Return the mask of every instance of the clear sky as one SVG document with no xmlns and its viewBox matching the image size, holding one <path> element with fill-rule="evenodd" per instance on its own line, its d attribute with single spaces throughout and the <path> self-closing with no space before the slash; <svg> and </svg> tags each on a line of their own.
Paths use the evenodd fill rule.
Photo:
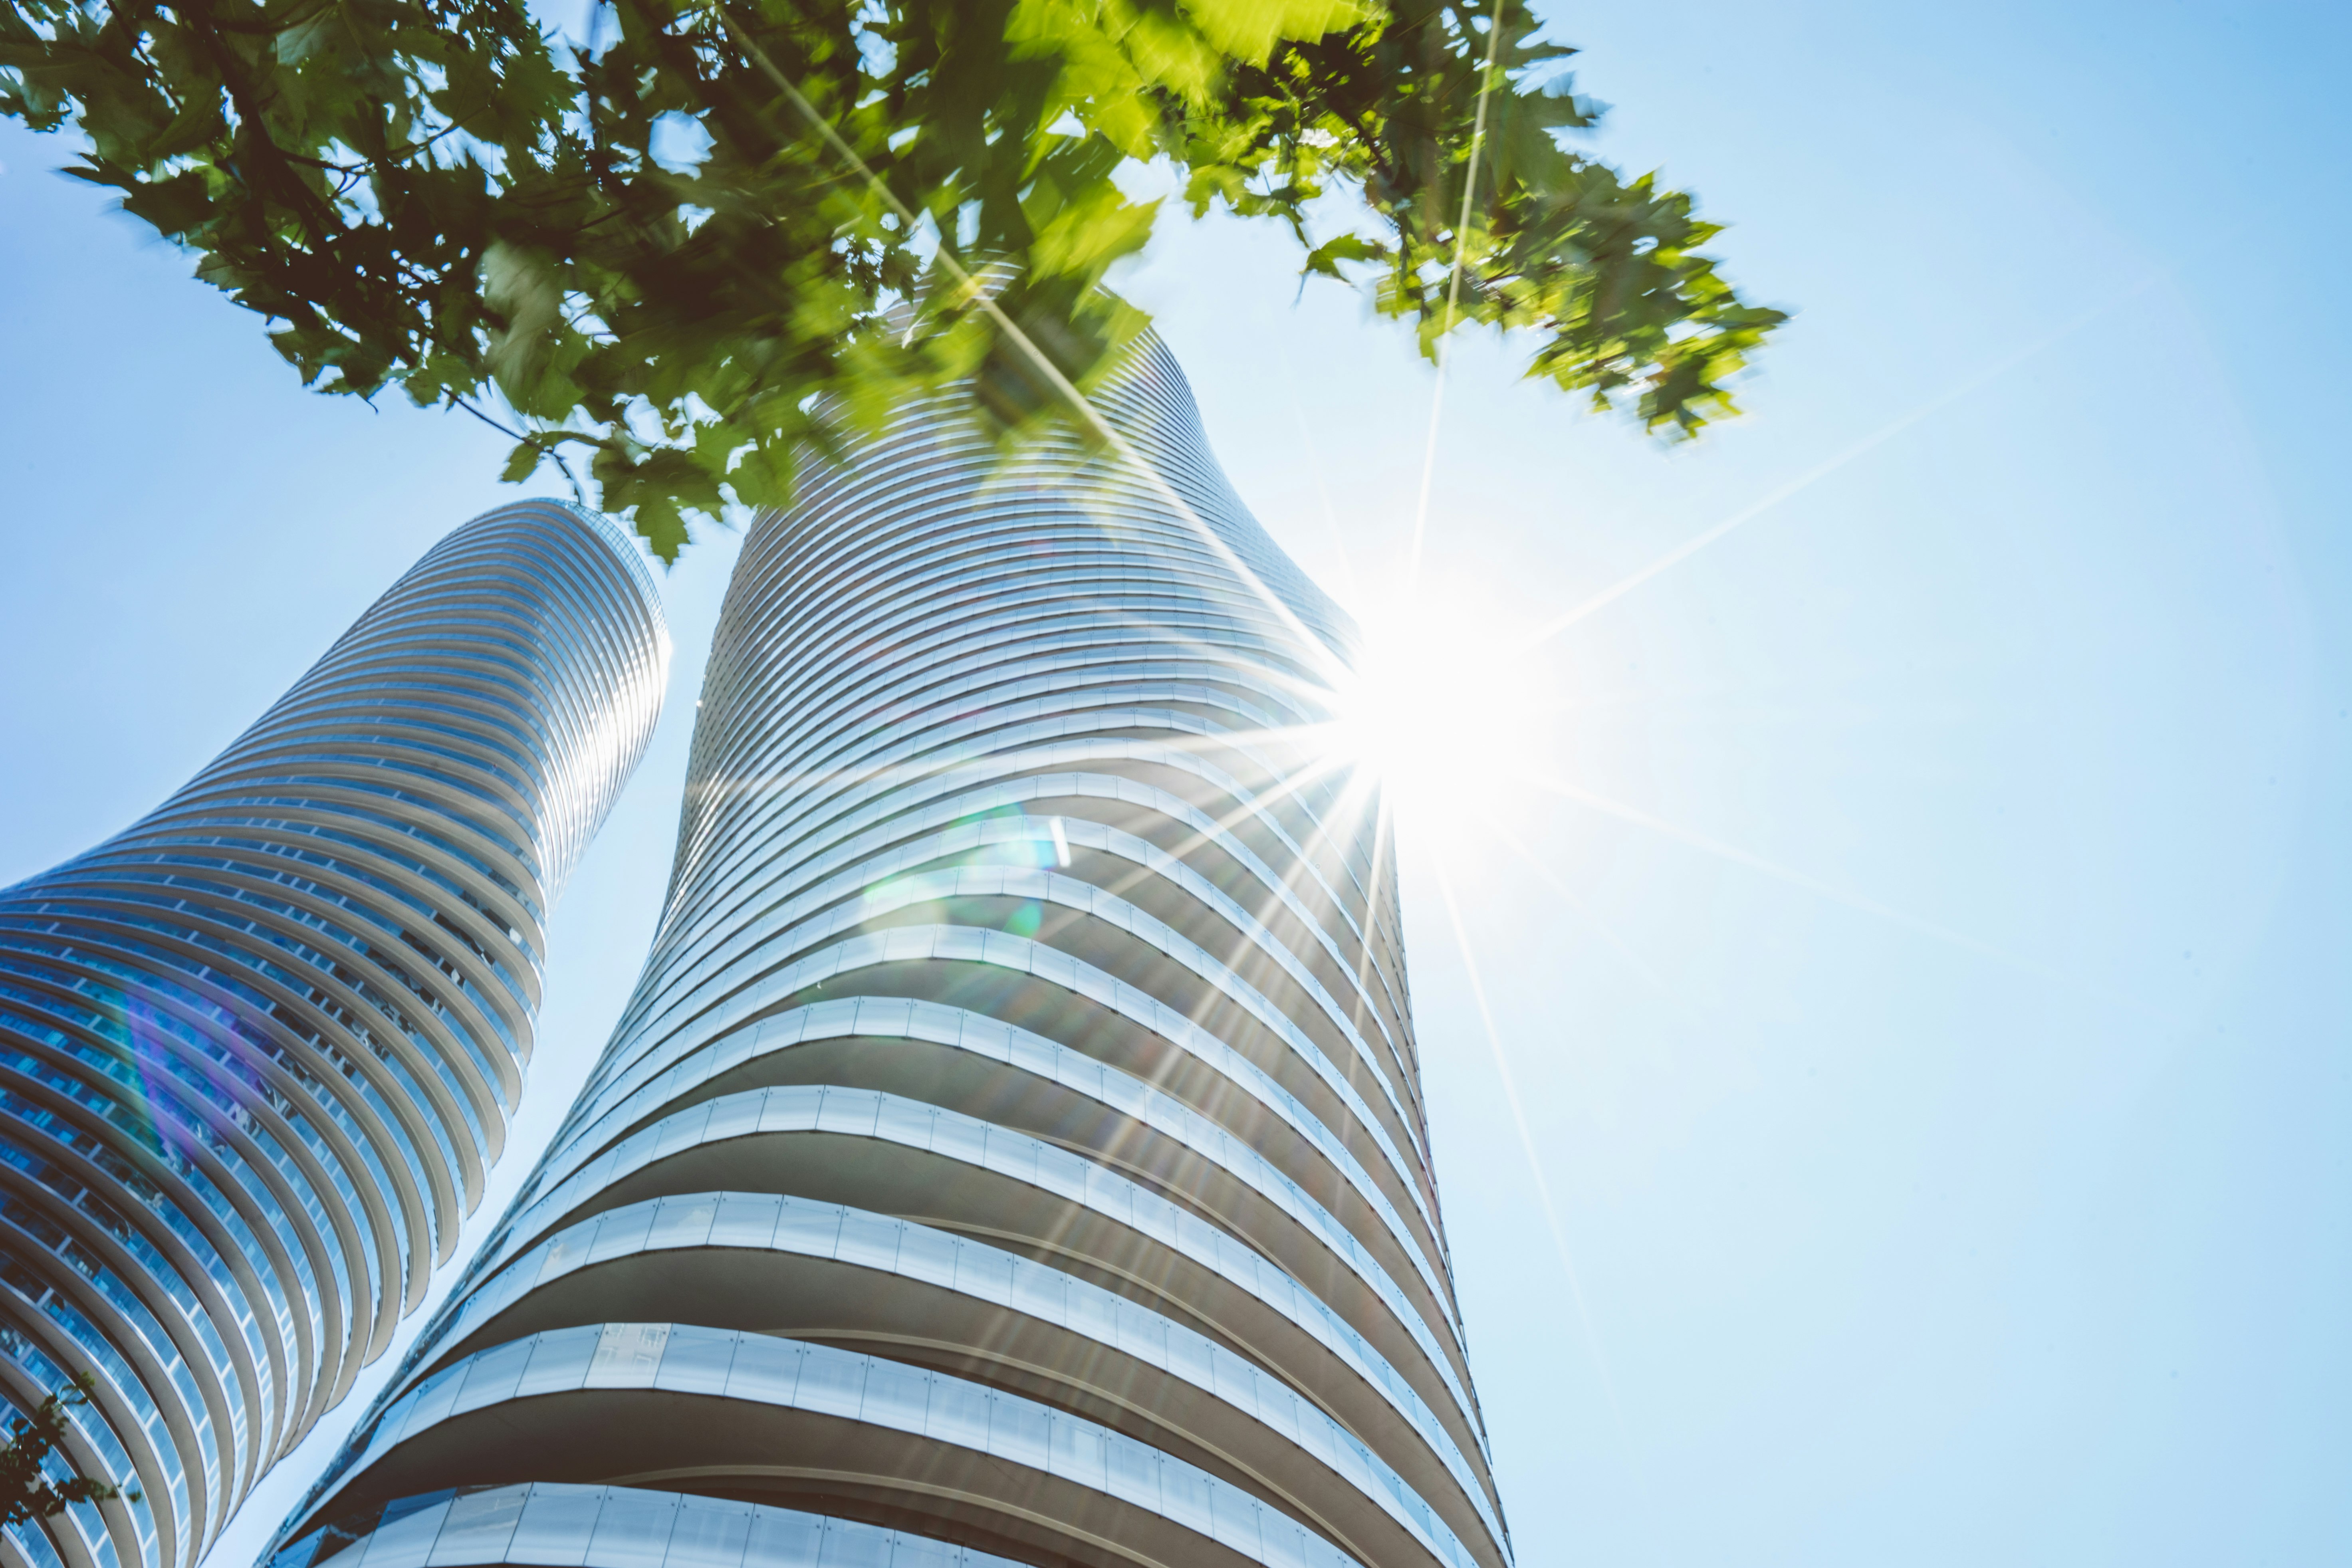
<svg viewBox="0 0 2352 1568">
<path fill-rule="evenodd" d="M 2352 18 L 2322 5 L 1694 4 L 1558 11 L 1588 90 L 1616 105 L 1599 150 L 1698 190 L 1735 277 L 1799 314 L 1746 392 L 1751 416 L 1694 449 L 1669 451 L 1516 377 L 1507 351 L 1465 348 L 1453 368 L 1429 513 L 1428 583 L 1486 626 L 1525 631 L 1561 616 L 1732 519 L 1738 525 L 1494 672 L 1526 705 L 1531 773 L 1404 823 L 1407 915 L 1443 1190 L 1484 1399 L 1523 1565 L 2319 1564 L 2352 1561 L 2352 657 L 2343 432 Z M 241 314 L 89 191 L 47 174 L 60 149 L 8 130 L 0 136 L 0 883 L 83 848 L 153 804 L 236 732 L 439 532 L 517 492 L 494 482 L 504 442 L 465 419 L 306 395 Z M 1160 312 L 1238 489 L 1306 567 L 1360 605 L 1394 580 L 1420 479 L 1431 373 L 1342 292 L 1296 289 L 1276 238 L 1171 222 L 1129 288 Z M 681 658 L 656 746 L 563 903 L 523 1143 L 556 1120 L 632 984 L 666 877 L 693 695 L 734 539 L 713 533 L 666 581 Z M 371 1390 L 369 1383 L 249 1504 L 213 1562 L 242 1568 Z M 526 1164 L 514 1159 L 467 1234 L 478 1235 Z"/>
</svg>

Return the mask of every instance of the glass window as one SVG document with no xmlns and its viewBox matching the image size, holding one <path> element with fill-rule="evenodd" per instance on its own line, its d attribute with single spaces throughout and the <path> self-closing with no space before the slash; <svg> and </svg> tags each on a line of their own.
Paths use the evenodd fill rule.
<svg viewBox="0 0 2352 1568">
<path fill-rule="evenodd" d="M 752 1506 L 723 1500 L 682 1497 L 668 1550 L 667 1568 L 736 1568 L 742 1563 L 752 1523 Z"/>
<path fill-rule="evenodd" d="M 906 1034 L 913 1025 L 919 1005 L 908 1000 L 886 998 L 864 998 L 856 1005 L 854 1027 L 857 1033 L 871 1035 Z"/>
<path fill-rule="evenodd" d="M 959 1249 L 955 1284 L 961 1291 L 997 1304 L 1008 1304 L 1013 1299 L 1013 1258 L 1003 1251 L 979 1244 L 967 1244 Z"/>
<path fill-rule="evenodd" d="M 442 1565 L 506 1562 L 506 1552 L 528 1499 L 527 1488 L 506 1487 L 478 1492 L 454 1500 L 427 1561 L 427 1568 Z"/>
<path fill-rule="evenodd" d="M 951 1288 L 955 1282 L 960 1247 L 956 1240 L 927 1226 L 907 1225 L 900 1235 L 896 1268 L 902 1277 Z"/>
<path fill-rule="evenodd" d="M 1099 1490 L 1107 1481 L 1106 1445 L 1110 1434 L 1090 1424 L 1065 1417 L 1054 1420 L 1050 1431 L 1050 1468 L 1054 1474 Z"/>
<path fill-rule="evenodd" d="M 386 1421 L 377 1441 L 384 1447 L 428 1428 L 445 1416 L 454 1404 L 467 1368 L 463 1363 L 431 1378 L 406 1402 L 410 1405 L 403 1419 Z"/>
<path fill-rule="evenodd" d="M 655 1386 L 681 1393 L 719 1394 L 724 1394 L 740 1335 L 727 1331 L 688 1325 L 675 1325 L 661 1361 Z"/>
<path fill-rule="evenodd" d="M 604 1488 L 541 1482 L 529 1487 L 529 1496 L 509 1547 L 506 1561 L 519 1564 L 542 1564 L 556 1568 L 580 1568 L 585 1562 L 592 1531 L 603 1501 Z"/>
<path fill-rule="evenodd" d="M 761 1131 L 802 1131 L 814 1126 L 824 1091 L 820 1088 L 795 1085 L 768 1090 L 757 1100 L 760 1106 L 758 1126 Z"/>
<path fill-rule="evenodd" d="M 1213 1484 L 1208 1475 L 1180 1462 L 1166 1462 L 1160 1466 L 1160 1511 L 1178 1523 L 1206 1536 L 1213 1533 L 1214 1521 L 1210 1494 Z"/>
<path fill-rule="evenodd" d="M 725 1392 L 729 1397 L 775 1405 L 793 1404 L 805 1349 L 796 1342 L 760 1334 L 740 1334 Z"/>
<path fill-rule="evenodd" d="M 883 960 L 887 962 L 919 961 L 932 956 L 934 944 L 932 931 L 923 928 L 897 927 L 882 933 Z"/>
<path fill-rule="evenodd" d="M 963 1568 L 964 1563 L 970 1561 L 962 1552 L 946 1542 L 900 1532 L 894 1533 L 890 1568 Z"/>
<path fill-rule="evenodd" d="M 817 1568 L 891 1568 L 895 1533 L 873 1525 L 835 1519 L 825 1519 Z"/>
<path fill-rule="evenodd" d="M 782 1202 L 767 1194 L 729 1194 L 720 1195 L 709 1238 L 711 1246 L 763 1247 L 772 1244 Z"/>
<path fill-rule="evenodd" d="M 675 1495 L 615 1487 L 607 1489 L 590 1546 L 590 1559 L 600 1568 L 662 1568 L 676 1518 L 677 1500 Z"/>
<path fill-rule="evenodd" d="M 451 1409 L 451 1415 L 477 1409 L 511 1398 L 529 1363 L 534 1347 L 529 1340 L 508 1342 L 470 1359 L 464 1378 L 464 1385 Z"/>
<path fill-rule="evenodd" d="M 803 1410 L 856 1419 L 866 1370 L 866 1358 L 824 1347 L 806 1347 L 798 1386 L 791 1401 Z"/>
<path fill-rule="evenodd" d="M 1124 1298 L 1112 1297 L 1105 1303 L 1118 1315 L 1118 1333 L 1115 1342 L 1158 1365 L 1170 1366 L 1171 1352 L 1167 1320 Z"/>
<path fill-rule="evenodd" d="M 971 1118 L 952 1113 L 944 1113 L 933 1120 L 930 1148 L 937 1152 L 972 1166 L 984 1164 L 987 1141 L 985 1124 Z"/>
<path fill-rule="evenodd" d="M 817 1563 L 822 1537 L 822 1521 L 806 1513 L 761 1507 L 751 1520 L 744 1559 L 746 1568 L 799 1568 Z"/>
<path fill-rule="evenodd" d="M 1233 1487 L 1213 1485 L 1209 1489 L 1213 1516 L 1213 1537 L 1239 1552 L 1253 1558 L 1260 1554 L 1259 1518 L 1264 1510 L 1256 1500 Z"/>
<path fill-rule="evenodd" d="M 821 1258 L 834 1257 L 845 1212 L 840 1206 L 789 1198 L 783 1200 L 772 1229 L 772 1246 L 779 1250 L 786 1250 Z"/>
<path fill-rule="evenodd" d="M 603 1325 L 588 1375 L 589 1385 L 600 1387 L 651 1387 L 672 1328 L 667 1324 L 611 1323 Z"/>
<path fill-rule="evenodd" d="M 384 1568 L 423 1568 L 447 1513 L 452 1493 L 445 1490 L 421 1498 L 404 1499 L 387 1507 L 367 1547 L 367 1561 L 383 1564 Z"/>
<path fill-rule="evenodd" d="M 1219 1391 L 1239 1408 L 1255 1414 L 1258 1420 L 1285 1436 L 1320 1451 L 1336 1434 L 1337 1428 L 1318 1412 L 1311 1412 L 1299 1399 L 1271 1379 L 1249 1375 L 1247 1365 L 1237 1358 L 1220 1357 L 1220 1373 L 1227 1373 L 1223 1362 L 1232 1361 L 1238 1374 L 1221 1375 Z"/>
<path fill-rule="evenodd" d="M 1076 1282 L 1056 1268 L 1024 1260 L 1012 1260 L 1009 1301 L 1015 1310 L 1056 1324 L 1067 1321 L 1066 1302 Z"/>
<path fill-rule="evenodd" d="M 716 1142 L 746 1135 L 764 1126 L 761 1109 L 767 1101 L 758 1091 L 729 1096 L 710 1103 L 710 1116 L 704 1132 L 705 1142 Z"/>
<path fill-rule="evenodd" d="M 654 1131 L 657 1134 L 655 1149 L 657 1155 L 666 1155 L 706 1142 L 709 1125 L 716 1107 L 711 1102 L 691 1107 L 662 1121 Z"/>
<path fill-rule="evenodd" d="M 646 1244 L 647 1247 L 680 1247 L 702 1246 L 709 1241 L 719 1202 L 714 1194 L 665 1197 L 657 1206 Z"/>
<path fill-rule="evenodd" d="M 829 1087 L 824 1090 L 820 1112 L 815 1123 L 819 1131 L 869 1137 L 874 1131 L 882 1097 L 873 1092 Z"/>
<path fill-rule="evenodd" d="M 1071 1279 L 1064 1291 L 1063 1321 L 1074 1331 L 1094 1339 L 1131 1352 L 1148 1351 L 1148 1359 L 1158 1360 L 1163 1348 L 1156 1340 L 1148 1345 L 1134 1344 L 1121 1335 L 1121 1320 L 1115 1305 L 1118 1300 L 1108 1291 Z"/>
<path fill-rule="evenodd" d="M 986 1126 L 984 1130 L 987 1168 L 1025 1182 L 1034 1182 L 1038 1142 L 1025 1136 L 1011 1132 L 1001 1127 Z"/>
<path fill-rule="evenodd" d="M 902 1225 L 898 1221 L 854 1208 L 844 1211 L 835 1256 L 842 1261 L 884 1270 L 894 1268 Z"/>
<path fill-rule="evenodd" d="M 62 1568 L 62 1562 L 42 1531 L 27 1531 L 24 1526 L 9 1526 L 0 1532 L 38 1568 Z M 334 1542 L 338 1533 L 331 1528 L 307 1536 L 267 1560 L 266 1568 L 308 1568 L 321 1548 Z"/>
<path fill-rule="evenodd" d="M 582 1387 L 601 1332 L 599 1326 L 590 1325 L 536 1335 L 530 1342 L 534 1347 L 528 1367 L 517 1386 L 516 1397 L 575 1389 Z"/>
<path fill-rule="evenodd" d="M 1268 1568 L 1307 1568 L 1310 1561 L 1306 1551 L 1306 1532 L 1291 1521 L 1269 1513 L 1260 1521 L 1260 1552 Z"/>
<path fill-rule="evenodd" d="M 922 1432 L 939 1440 L 977 1449 L 985 1449 L 990 1420 L 990 1397 L 985 1388 L 956 1377 L 934 1377 L 929 1391 L 929 1404 Z"/>
<path fill-rule="evenodd" d="M 992 1398 L 987 1452 L 996 1457 L 1040 1470 L 1047 1468 L 1049 1459 L 1048 1427 L 1052 1418 L 1045 1410 L 1024 1400 L 1001 1395 Z"/>
<path fill-rule="evenodd" d="M 893 1095 L 881 1096 L 876 1135 L 921 1149 L 930 1147 L 930 1125 L 940 1114 L 930 1107 Z"/>
<path fill-rule="evenodd" d="M 1106 1445 L 1104 1492 L 1156 1512 L 1160 1505 L 1160 1476 L 1164 1465 L 1163 1456 L 1143 1443 L 1115 1436 Z"/>
<path fill-rule="evenodd" d="M 868 1358 L 859 1416 L 862 1421 L 913 1434 L 923 1434 L 928 1414 L 929 1376 L 912 1368 L 879 1358 Z"/>
</svg>

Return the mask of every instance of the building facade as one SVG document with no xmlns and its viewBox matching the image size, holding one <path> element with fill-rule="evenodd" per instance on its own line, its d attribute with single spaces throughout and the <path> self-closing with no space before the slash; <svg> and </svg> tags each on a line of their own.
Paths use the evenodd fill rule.
<svg viewBox="0 0 2352 1568">
<path fill-rule="evenodd" d="M 653 584 L 636 547 L 606 523 L 550 502 L 505 507 L 453 531 L 397 582 L 253 728 L 156 811 L 90 852 L 0 892 L 0 1396 L 26 1411 L 78 1373 L 95 1379 L 89 1405 L 74 1411 L 63 1460 L 126 1494 L 0 1536 L 8 1568 L 188 1568 L 258 1479 L 345 1392 L 422 1297 L 501 1150 L 532 1047 L 548 907 L 646 745 L 662 696 L 670 650 Z"/>
<path fill-rule="evenodd" d="M 814 1568 L 830 1563 L 1508 1568 L 1509 1550 L 1471 1381 L 1433 1173 L 1384 823 L 1367 783 L 1324 754 L 1351 630 L 1242 509 L 1210 455 L 1181 373 L 1156 342 L 1133 356 L 1098 400 L 1129 450 L 1051 440 L 1008 458 L 943 405 L 912 410 L 751 534 L 727 597 L 704 685 L 672 884 L 644 976 L 568 1121 L 402 1373 L 283 1535 L 275 1568 L 562 1563 L 592 1568 Z"/>
</svg>

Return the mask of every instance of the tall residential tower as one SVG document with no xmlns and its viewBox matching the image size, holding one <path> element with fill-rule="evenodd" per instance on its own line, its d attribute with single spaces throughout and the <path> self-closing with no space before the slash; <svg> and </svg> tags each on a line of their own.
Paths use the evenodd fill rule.
<svg viewBox="0 0 2352 1568">
<path fill-rule="evenodd" d="M 344 1393 L 425 1291 L 501 1149 L 532 1045 L 548 907 L 643 752 L 662 696 L 669 649 L 652 582 L 632 541 L 570 508 L 530 502 L 499 510 L 454 531 L 395 584 L 255 726 L 159 809 L 90 852 L 0 893 L 0 1399 L 26 1411 L 79 1373 L 95 1382 L 56 1464 L 117 1483 L 125 1496 L 0 1535 L 6 1568 L 189 1568 L 259 1478 Z"/>
<path fill-rule="evenodd" d="M 1387 841 L 1372 790 L 1324 753 L 1350 627 L 1252 521 L 1216 468 L 1174 361 L 1154 342 L 1131 358 L 1099 400 L 1129 449 L 1047 441 L 1007 459 L 944 405 L 914 409 L 751 533 L 727 599 L 706 679 L 672 885 L 648 963 L 612 1042 L 545 1159 L 377 1410 L 289 1527 L 278 1568 L 415 1568 L 553 1562 L 594 1568 L 765 1568 L 993 1563 L 1098 1568 L 1507 1568 L 1511 1560 L 1471 1382 L 1431 1162 Z"/>
</svg>

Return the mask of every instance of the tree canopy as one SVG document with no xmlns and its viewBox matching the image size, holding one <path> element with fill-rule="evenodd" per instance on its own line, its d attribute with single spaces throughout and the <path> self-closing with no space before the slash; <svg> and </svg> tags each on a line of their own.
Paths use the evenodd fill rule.
<svg viewBox="0 0 2352 1568">
<path fill-rule="evenodd" d="M 0 1526 L 14 1526 L 59 1514 L 73 1503 L 110 1500 L 121 1494 L 113 1485 L 78 1475 L 59 1482 L 48 1473 L 50 1455 L 64 1442 L 68 1430 L 66 1410 L 87 1404 L 95 1380 L 86 1373 L 74 1378 L 67 1387 L 52 1394 L 28 1416 L 11 1416 L 6 1442 L 0 1446 Z"/>
<path fill-rule="evenodd" d="M 1140 321 L 1103 280 L 1147 240 L 1158 205 L 1131 195 L 1139 165 L 1172 168 L 1187 205 L 1286 226 L 1307 270 L 1365 287 L 1381 311 L 1416 324 L 1424 353 L 1459 321 L 1528 334 L 1531 371 L 1677 438 L 1733 410 L 1727 384 L 1783 314 L 1744 302 L 1700 248 L 1716 232 L 1685 195 L 1575 150 L 1601 109 L 1577 94 L 1521 0 L 593 0 L 580 40 L 568 43 L 520 0 L 0 0 L 0 110 L 42 130 L 79 130 L 74 175 L 121 191 L 122 207 L 197 257 L 196 274 L 268 320 L 278 352 L 320 390 L 483 409 L 493 389 L 520 436 L 508 479 L 551 459 L 673 560 L 694 516 L 785 501 L 802 453 L 829 448 L 910 392 L 959 382 L 1008 430 L 1057 408 L 1055 372 L 1083 387 Z"/>
</svg>

